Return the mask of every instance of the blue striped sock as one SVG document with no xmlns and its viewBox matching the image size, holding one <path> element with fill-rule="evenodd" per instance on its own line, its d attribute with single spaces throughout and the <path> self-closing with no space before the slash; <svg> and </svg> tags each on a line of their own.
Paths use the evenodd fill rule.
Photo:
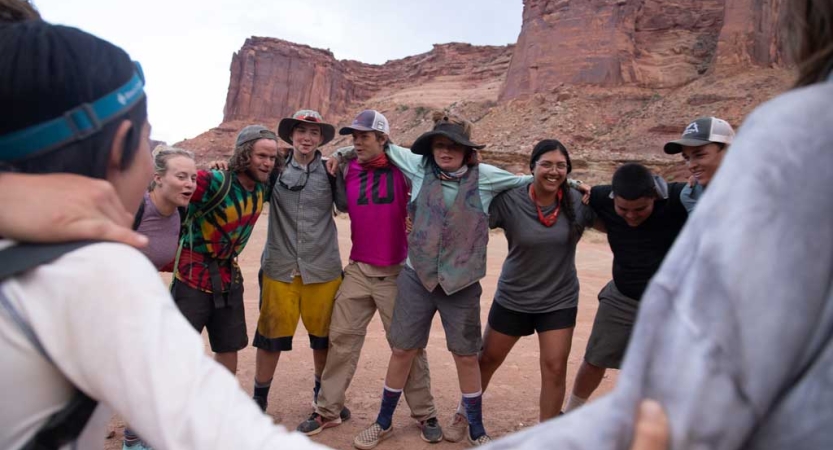
<svg viewBox="0 0 833 450">
<path fill-rule="evenodd" d="M 485 428 L 483 424 L 482 413 L 482 391 L 474 394 L 463 394 L 462 401 L 466 412 L 466 416 L 469 423 L 469 431 L 471 439 L 476 439 L 486 434 Z"/>
<path fill-rule="evenodd" d="M 382 428 L 386 430 L 390 428 L 392 424 L 392 417 L 402 393 L 402 390 L 393 390 L 385 386 L 383 392 L 383 396 L 380 411 L 376 421 Z"/>
</svg>

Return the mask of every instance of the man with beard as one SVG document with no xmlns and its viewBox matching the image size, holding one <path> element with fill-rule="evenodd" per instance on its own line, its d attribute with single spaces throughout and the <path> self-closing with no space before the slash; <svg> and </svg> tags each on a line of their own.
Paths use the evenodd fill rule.
<svg viewBox="0 0 833 450">
<path fill-rule="evenodd" d="M 172 293 L 177 306 L 198 332 L 207 327 L 210 343 L 216 360 L 235 374 L 237 365 L 237 352 L 248 344 L 243 301 L 243 280 L 236 259 L 245 247 L 268 195 L 269 178 L 276 163 L 278 148 L 276 134 L 260 124 L 244 127 L 237 136 L 235 150 L 229 161 L 229 171 L 199 171 L 194 192 L 183 227 L 175 265 Z"/>
</svg>

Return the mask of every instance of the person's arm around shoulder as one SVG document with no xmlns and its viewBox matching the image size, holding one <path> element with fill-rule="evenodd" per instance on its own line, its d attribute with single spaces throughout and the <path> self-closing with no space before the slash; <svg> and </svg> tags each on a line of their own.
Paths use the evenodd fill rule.
<svg viewBox="0 0 833 450">
<path fill-rule="evenodd" d="M 479 188 L 490 191 L 496 195 L 504 191 L 531 183 L 533 178 L 532 175 L 515 175 L 509 172 L 489 164 L 481 163 L 477 166 L 480 173 Z"/>
<path fill-rule="evenodd" d="M 504 228 L 504 218 L 507 213 L 508 206 L 507 203 L 507 198 L 508 192 L 504 192 L 496 196 L 491 203 L 489 207 L 489 228 Z"/>
<path fill-rule="evenodd" d="M 50 283 L 41 283 L 41 292 L 48 295 L 54 289 L 46 313 L 42 311 L 31 316 L 46 318 L 32 323 L 33 328 L 63 374 L 75 385 L 93 398 L 110 406 L 128 422 L 143 438 L 156 448 L 192 448 L 213 449 L 236 448 L 322 448 L 296 433 L 288 434 L 262 413 L 240 387 L 235 377 L 205 354 L 202 340 L 179 311 L 149 261 L 137 251 L 115 244 L 95 244 L 64 256 L 62 263 L 40 268 Z"/>
<path fill-rule="evenodd" d="M 139 248 L 147 245 L 147 238 L 131 230 L 135 213 L 127 211 L 110 183 L 106 181 L 72 174 L 53 174 L 39 175 L 8 173 L 0 173 L 0 236 L 18 241 L 33 242 L 66 242 L 78 240 L 102 240 L 120 242 Z"/>
</svg>

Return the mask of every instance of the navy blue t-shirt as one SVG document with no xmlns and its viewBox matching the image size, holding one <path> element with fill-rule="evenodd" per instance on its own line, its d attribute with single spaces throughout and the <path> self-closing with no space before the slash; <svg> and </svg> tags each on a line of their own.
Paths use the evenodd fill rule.
<svg viewBox="0 0 833 450">
<path fill-rule="evenodd" d="M 613 187 L 609 185 L 594 186 L 591 191 L 590 205 L 607 229 L 607 238 L 613 254 L 613 280 L 619 291 L 632 299 L 639 300 L 651 279 L 656 272 L 686 221 L 688 214 L 680 199 L 680 194 L 686 183 L 668 183 L 668 198 L 656 200 L 651 216 L 637 227 L 631 227 L 615 212 L 614 201 L 609 197 Z"/>
</svg>

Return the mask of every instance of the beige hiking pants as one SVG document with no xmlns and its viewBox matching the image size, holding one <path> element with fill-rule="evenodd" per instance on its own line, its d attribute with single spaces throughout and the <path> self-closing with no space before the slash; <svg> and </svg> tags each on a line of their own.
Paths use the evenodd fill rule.
<svg viewBox="0 0 833 450">
<path fill-rule="evenodd" d="M 356 263 L 351 262 L 344 271 L 344 278 L 336 297 L 331 320 L 329 335 L 330 344 L 326 363 L 321 379 L 321 385 L 317 405 L 317 411 L 324 419 L 336 419 L 344 406 L 346 390 L 350 384 L 355 373 L 366 334 L 367 327 L 374 314 L 378 309 L 386 334 L 389 330 L 397 293 L 396 280 L 398 273 L 383 277 L 370 277 L 365 275 Z M 436 410 L 430 388 L 430 374 L 425 351 L 420 350 L 412 365 L 408 379 L 404 389 L 404 396 L 411 410 L 411 416 L 419 422 L 437 416 Z"/>
</svg>

